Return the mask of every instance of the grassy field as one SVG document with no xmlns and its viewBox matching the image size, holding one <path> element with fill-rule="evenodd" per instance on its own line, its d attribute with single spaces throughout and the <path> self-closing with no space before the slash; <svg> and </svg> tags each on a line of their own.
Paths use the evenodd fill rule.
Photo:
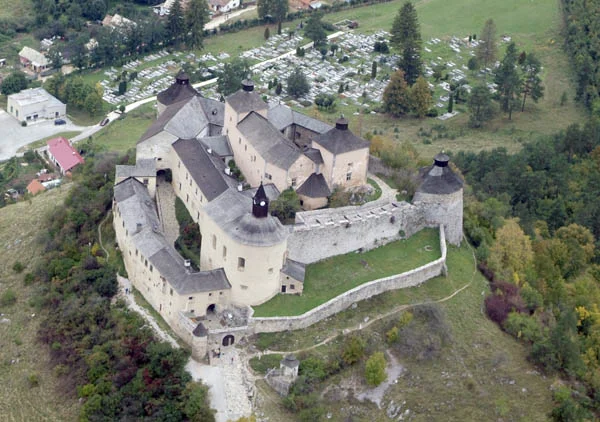
<svg viewBox="0 0 600 422">
<path fill-rule="evenodd" d="M 10 289 L 16 293 L 17 299 L 16 304 L 0 308 L 3 317 L 11 321 L 0 323 L 0 416 L 2 421 L 76 421 L 79 407 L 76 401 L 57 392 L 55 379 L 49 364 L 47 350 L 35 341 L 40 319 L 39 310 L 30 303 L 37 287 L 24 285 L 24 275 L 33 269 L 41 255 L 40 246 L 36 242 L 38 232 L 43 229 L 43 222 L 50 211 L 64 200 L 70 186 L 66 185 L 49 191 L 27 201 L 5 207 L 0 210 L 0 268 L 0 295 Z M 12 268 L 17 259 L 26 266 L 23 273 L 17 274 Z M 31 376 L 37 377 L 39 384 L 33 385 L 29 380 Z"/>
<path fill-rule="evenodd" d="M 488 283 L 475 270 L 470 248 L 464 246 L 460 248 L 449 247 L 448 260 L 449 275 L 432 280 L 418 287 L 382 295 L 359 303 L 357 308 L 343 312 L 305 330 L 257 336 L 255 346 L 284 351 L 308 347 L 347 328 L 356 326 L 368 317 L 374 318 L 401 304 L 412 304 L 438 300 L 472 281 L 468 287 L 452 298 L 437 305 L 443 315 L 450 340 L 437 357 L 425 359 L 399 354 L 389 350 L 404 368 L 403 374 L 389 388 L 384 396 L 382 409 L 367 401 L 359 402 L 353 393 L 345 396 L 339 392 L 345 389 L 357 392 L 368 390 L 363 380 L 364 362 L 343 371 L 329 380 L 322 395 L 326 400 L 326 412 L 331 412 L 333 420 L 346 420 L 351 416 L 356 420 L 387 421 L 386 408 L 391 401 L 397 404 L 406 402 L 401 409 L 410 409 L 412 421 L 451 420 L 494 420 L 545 421 L 552 406 L 550 385 L 554 380 L 541 375 L 526 361 L 526 348 L 504 333 L 482 313 L 481 297 L 489 291 Z M 291 420 L 295 417 L 285 410 L 275 395 L 263 384 L 257 384 L 260 393 L 259 410 L 265 412 L 273 422 Z M 379 321 L 360 334 L 367 342 L 370 351 L 387 349 L 382 339 L 386 328 L 398 315 Z M 340 346 L 343 340 L 341 336 L 328 344 L 310 352 L 319 355 L 328 354 Z M 263 370 L 263 365 L 258 364 L 257 369 Z"/>
<path fill-rule="evenodd" d="M 370 281 L 413 269 L 432 261 L 440 257 L 439 238 L 438 231 L 431 229 L 426 229 L 419 232 L 408 239 L 397 241 L 361 254 L 351 253 L 324 260 L 307 266 L 303 292 L 302 296 L 292 295 L 278 295 L 269 301 L 254 308 L 256 317 L 299 315 L 353 288 Z"/>
<path fill-rule="evenodd" d="M 101 145 L 112 151 L 125 152 L 129 149 L 135 148 L 137 142 L 141 136 L 149 127 L 156 118 L 156 112 L 154 108 L 154 103 L 148 103 L 126 114 L 124 118 L 113 122 L 93 136 L 94 143 Z"/>
</svg>

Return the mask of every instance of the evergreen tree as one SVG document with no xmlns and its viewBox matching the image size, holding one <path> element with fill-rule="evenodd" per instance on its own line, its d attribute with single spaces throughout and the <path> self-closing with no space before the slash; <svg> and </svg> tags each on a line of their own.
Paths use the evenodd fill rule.
<svg viewBox="0 0 600 422">
<path fill-rule="evenodd" d="M 287 93 L 295 97 L 299 97 L 309 92 L 310 88 L 310 85 L 304 74 L 300 68 L 296 68 L 290 75 L 287 80 Z"/>
<path fill-rule="evenodd" d="M 182 38 L 185 33 L 185 25 L 183 13 L 181 7 L 180 0 L 175 0 L 170 9 L 168 17 L 166 26 L 167 30 L 167 37 L 171 44 L 176 44 L 180 42 Z"/>
<path fill-rule="evenodd" d="M 281 32 L 281 23 L 285 18 L 289 9 L 289 5 L 288 0 L 257 0 L 257 12 L 260 19 L 264 19 L 278 23 L 278 34 L 282 33 Z"/>
<path fill-rule="evenodd" d="M 469 123 L 471 127 L 478 128 L 493 117 L 495 112 L 494 107 L 489 89 L 485 85 L 480 85 L 473 88 L 468 101 L 468 106 L 470 113 L 470 118 Z"/>
<path fill-rule="evenodd" d="M 185 26 L 187 34 L 188 46 L 192 49 L 197 49 L 202 48 L 204 35 L 204 25 L 208 22 L 209 18 L 207 3 L 205 0 L 190 0 L 188 7 L 185 13 Z"/>
<path fill-rule="evenodd" d="M 246 60 L 236 58 L 229 63 L 225 63 L 222 72 L 218 73 L 217 90 L 221 95 L 225 97 L 239 90 L 241 87 L 242 80 L 246 79 L 251 71 L 248 63 Z"/>
<path fill-rule="evenodd" d="M 452 91 L 449 96 L 449 101 L 447 109 L 448 114 L 453 112 L 454 100 L 454 94 Z"/>
<path fill-rule="evenodd" d="M 410 109 L 410 94 L 403 70 L 399 69 L 391 76 L 390 81 L 386 87 L 383 94 L 383 102 L 385 111 L 396 117 L 406 114 Z"/>
<path fill-rule="evenodd" d="M 378 62 L 374 61 L 372 63 L 371 75 L 371 79 L 375 79 L 377 75 L 377 63 Z"/>
<path fill-rule="evenodd" d="M 517 61 L 518 57 L 515 43 L 513 42 L 508 45 L 505 56 L 496 72 L 495 81 L 498 87 L 497 97 L 503 111 L 509 114 L 509 121 L 512 117 L 512 112 L 514 108 L 519 106 L 519 98 L 521 91 L 521 81 L 517 67 Z"/>
<path fill-rule="evenodd" d="M 431 91 L 427 82 L 423 76 L 419 76 L 415 84 L 411 88 L 411 108 L 420 119 L 425 116 L 431 107 L 433 102 L 432 98 Z"/>
<path fill-rule="evenodd" d="M 478 45 L 476 51 L 476 56 L 479 63 L 485 68 L 495 62 L 497 54 L 496 33 L 496 27 L 494 22 L 492 19 L 488 19 L 483 27 Z"/>
<path fill-rule="evenodd" d="M 264 34 L 265 41 L 266 40 L 268 40 L 270 36 L 270 32 L 269 27 L 265 27 Z"/>
<path fill-rule="evenodd" d="M 525 57 L 522 64 L 523 80 L 522 92 L 523 96 L 521 111 L 524 111 L 526 99 L 528 95 L 537 103 L 538 100 L 544 96 L 544 88 L 541 83 L 541 79 L 539 75 L 541 68 L 541 64 L 533 52 Z"/>
<path fill-rule="evenodd" d="M 373 386 L 377 386 L 387 379 L 387 375 L 385 371 L 386 363 L 385 358 L 383 352 L 375 352 L 367 361 L 365 367 L 365 378 L 368 385 Z"/>
<path fill-rule="evenodd" d="M 305 36 L 313 41 L 315 47 L 320 45 L 326 43 L 327 38 L 325 30 L 323 24 L 321 20 L 322 16 L 322 12 L 313 12 L 310 16 L 305 26 L 304 30 Z"/>
<path fill-rule="evenodd" d="M 421 60 L 421 35 L 416 11 L 411 2 L 406 2 L 401 8 L 394 20 L 391 32 L 390 44 L 402 53 L 398 65 L 404 71 L 406 80 L 410 86 L 414 84 L 421 72 L 422 65 Z"/>
</svg>

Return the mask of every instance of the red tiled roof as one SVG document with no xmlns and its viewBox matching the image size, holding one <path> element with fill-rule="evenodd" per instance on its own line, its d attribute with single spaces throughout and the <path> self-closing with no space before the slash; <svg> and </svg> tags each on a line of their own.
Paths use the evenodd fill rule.
<svg viewBox="0 0 600 422">
<path fill-rule="evenodd" d="M 47 143 L 50 154 L 55 158 L 64 173 L 66 172 L 79 164 L 83 164 L 84 160 L 76 150 L 71 145 L 67 139 L 63 137 L 48 140 Z"/>
<path fill-rule="evenodd" d="M 44 186 L 36 179 L 33 179 L 29 184 L 26 189 L 30 194 L 35 195 L 38 193 L 46 190 Z"/>
</svg>

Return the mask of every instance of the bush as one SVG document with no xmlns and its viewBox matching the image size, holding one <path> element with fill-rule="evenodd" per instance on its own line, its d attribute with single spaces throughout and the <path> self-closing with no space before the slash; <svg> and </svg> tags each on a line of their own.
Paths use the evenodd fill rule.
<svg viewBox="0 0 600 422">
<path fill-rule="evenodd" d="M 376 352 L 367 360 L 365 368 L 365 377 L 367 384 L 372 386 L 376 386 L 380 384 L 387 379 L 387 375 L 385 371 L 386 363 L 384 355 L 382 352 Z"/>
<path fill-rule="evenodd" d="M 11 289 L 7 289 L 0 297 L 0 305 L 4 307 L 14 305 L 17 301 L 17 296 L 15 292 Z"/>
<path fill-rule="evenodd" d="M 346 340 L 342 350 L 342 358 L 345 364 L 351 365 L 357 362 L 364 356 L 365 352 L 365 342 L 361 337 L 355 336 L 350 336 Z"/>
<path fill-rule="evenodd" d="M 30 374 L 29 374 L 27 378 L 29 386 L 32 388 L 38 386 L 39 384 L 39 378 L 38 374 L 34 373 Z"/>
<path fill-rule="evenodd" d="M 23 264 L 19 261 L 16 261 L 13 266 L 12 268 L 17 274 L 21 273 L 24 269 L 24 268 Z"/>
</svg>

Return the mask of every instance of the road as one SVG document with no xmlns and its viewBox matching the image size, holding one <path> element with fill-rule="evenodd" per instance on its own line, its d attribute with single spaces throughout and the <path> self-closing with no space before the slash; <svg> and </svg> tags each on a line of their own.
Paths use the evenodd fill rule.
<svg viewBox="0 0 600 422">
<path fill-rule="evenodd" d="M 0 161 L 5 160 L 16 154 L 18 149 L 35 141 L 52 135 L 60 132 L 71 131 L 81 131 L 81 134 L 71 139 L 73 143 L 86 139 L 103 128 L 98 124 L 90 126 L 77 126 L 68 121 L 68 125 L 58 126 L 54 126 L 53 121 L 40 122 L 30 126 L 22 128 L 14 118 L 2 110 L 0 110 L 0 128 L 2 132 L 0 136 Z M 294 55 L 297 51 L 294 49 L 275 57 L 256 64 L 250 67 L 253 71 L 267 64 L 273 63 Z M 156 100 L 156 96 L 152 96 L 135 102 L 126 106 L 125 111 L 127 113 L 145 104 L 152 102 Z M 214 78 L 209 80 L 204 81 L 191 85 L 195 88 L 201 88 L 215 84 L 219 78 Z M 108 124 L 112 123 L 121 114 L 113 111 L 105 115 L 109 120 Z M 228 18 L 229 19 L 252 10 L 255 6 L 246 9 L 237 11 L 230 14 Z M 339 31 L 327 36 L 328 40 L 336 38 L 343 34 L 345 31 Z M 304 45 L 303 48 L 308 49 L 313 47 L 313 41 Z M 47 148 L 43 147 L 37 150 L 43 151 Z M 216 22 L 218 18 L 210 22 L 212 23 Z M 219 18 L 225 19 L 225 15 Z"/>
<path fill-rule="evenodd" d="M 254 6 L 249 6 L 244 9 L 237 10 L 233 12 L 227 13 L 219 16 L 213 19 L 205 25 L 204 30 L 210 30 L 216 28 L 221 24 L 228 21 L 232 18 L 245 14 L 252 11 L 256 9 L 256 6 L 252 5 Z"/>
</svg>

